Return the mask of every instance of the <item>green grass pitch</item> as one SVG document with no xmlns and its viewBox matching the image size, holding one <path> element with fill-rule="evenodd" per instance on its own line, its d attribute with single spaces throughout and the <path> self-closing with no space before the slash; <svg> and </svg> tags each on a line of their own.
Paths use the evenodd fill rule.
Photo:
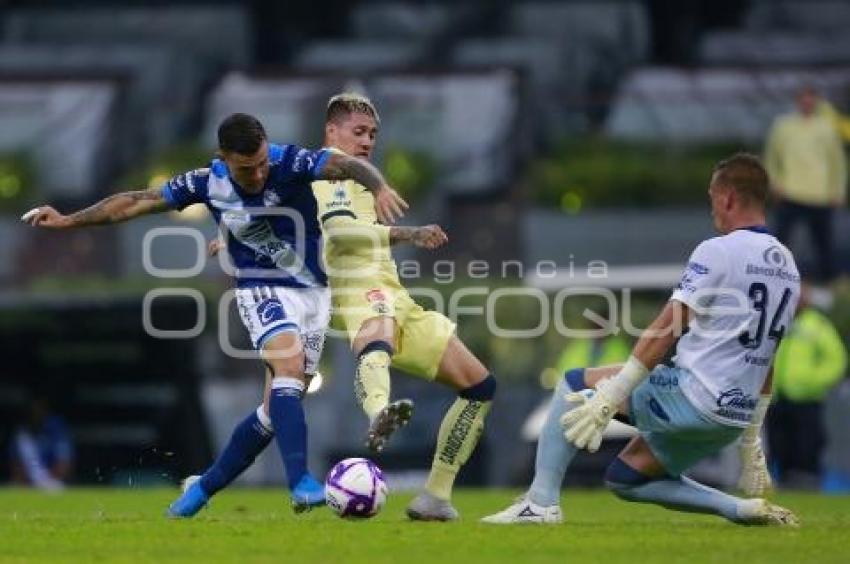
<svg viewBox="0 0 850 564">
<path fill-rule="evenodd" d="M 518 492 L 502 490 L 460 490 L 454 500 L 463 517 L 458 523 L 408 523 L 402 512 L 411 495 L 391 494 L 387 508 L 376 518 L 365 521 L 340 520 L 324 508 L 295 517 L 280 489 L 232 489 L 222 493 L 194 520 L 171 521 L 163 517 L 163 509 L 177 493 L 174 489 L 75 489 L 57 496 L 15 489 L 0 489 L 0 562 L 213 562 L 340 563 L 344 564 L 436 562 L 442 564 L 515 563 L 538 562 L 580 563 L 593 562 L 643 564 L 651 562 L 723 563 L 786 562 L 847 563 L 850 559 L 850 497 L 826 497 L 810 494 L 783 494 L 776 501 L 794 509 L 804 522 L 799 530 L 734 526 L 718 518 L 677 513 L 650 506 L 623 503 L 604 491 L 567 491 L 562 498 L 566 522 L 559 526 L 488 526 L 477 523 L 477 518 L 504 507 Z"/>
</svg>

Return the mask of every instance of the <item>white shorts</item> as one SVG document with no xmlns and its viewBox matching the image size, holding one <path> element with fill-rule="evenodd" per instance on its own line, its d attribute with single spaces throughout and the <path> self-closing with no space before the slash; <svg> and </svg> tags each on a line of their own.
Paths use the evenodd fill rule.
<svg viewBox="0 0 850 564">
<path fill-rule="evenodd" d="M 331 313 L 330 291 L 327 287 L 309 288 L 296 288 L 280 286 L 255 286 L 235 289 L 236 303 L 242 320 L 256 349 L 260 351 L 268 339 L 282 332 L 295 332 L 300 334 L 305 357 L 305 374 L 314 374 L 318 368 Z"/>
</svg>

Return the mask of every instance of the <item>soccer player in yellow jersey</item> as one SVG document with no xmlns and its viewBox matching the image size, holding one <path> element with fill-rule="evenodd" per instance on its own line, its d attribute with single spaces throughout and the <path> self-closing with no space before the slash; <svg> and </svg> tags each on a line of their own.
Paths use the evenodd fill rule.
<svg viewBox="0 0 850 564">
<path fill-rule="evenodd" d="M 355 389 L 358 401 L 371 421 L 367 445 L 380 451 L 392 432 L 410 418 L 413 403 L 407 400 L 390 403 L 390 366 L 431 381 L 447 385 L 457 391 L 458 397 L 445 415 L 440 428 L 432 467 L 424 490 L 408 505 L 407 514 L 412 520 L 457 520 L 458 514 L 449 501 L 453 484 L 460 467 L 467 461 L 479 440 L 496 388 L 496 380 L 455 334 L 455 324 L 439 312 L 427 311 L 415 303 L 400 283 L 396 265 L 390 253 L 390 245 L 404 242 L 431 250 L 443 244 L 448 240 L 439 226 L 406 227 L 381 225 L 376 218 L 374 198 L 364 187 L 353 182 L 321 182 L 312 183 L 325 240 L 324 256 L 332 292 L 332 301 L 336 322 L 347 332 L 357 363 Z M 380 125 L 378 113 L 369 99 L 359 94 L 343 93 L 331 98 L 327 108 L 325 130 L 325 146 L 352 156 L 370 159 Z"/>
</svg>

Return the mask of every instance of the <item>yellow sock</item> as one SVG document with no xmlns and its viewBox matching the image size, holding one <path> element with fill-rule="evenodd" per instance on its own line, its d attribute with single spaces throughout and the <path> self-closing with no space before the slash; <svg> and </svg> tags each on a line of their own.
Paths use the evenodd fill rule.
<svg viewBox="0 0 850 564">
<path fill-rule="evenodd" d="M 482 434 L 486 416 L 491 406 L 491 402 L 474 401 L 458 398 L 450 408 L 443 419 L 439 431 L 436 450 L 431 469 L 425 488 L 431 494 L 440 499 L 449 500 L 457 473 L 470 457 Z"/>
<path fill-rule="evenodd" d="M 389 403 L 390 385 L 390 377 L 389 370 L 391 359 L 389 354 L 382 350 L 373 350 L 359 357 L 355 379 L 355 394 L 360 405 L 371 421 Z"/>
</svg>

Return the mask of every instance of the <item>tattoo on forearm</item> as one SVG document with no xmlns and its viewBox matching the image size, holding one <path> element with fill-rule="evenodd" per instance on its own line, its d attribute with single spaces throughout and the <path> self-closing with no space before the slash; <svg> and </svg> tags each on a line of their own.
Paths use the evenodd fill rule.
<svg viewBox="0 0 850 564">
<path fill-rule="evenodd" d="M 390 229 L 390 243 L 393 244 L 401 242 L 405 242 L 412 241 L 415 237 L 419 228 L 420 227 L 398 226 L 392 226 Z"/>
<path fill-rule="evenodd" d="M 390 228 L 390 243 L 399 243 L 403 241 L 410 241 L 413 237 L 413 233 L 416 228 L 414 227 L 394 226 Z"/>
<path fill-rule="evenodd" d="M 378 169 L 368 162 L 364 160 L 343 155 L 334 154 L 328 160 L 322 171 L 322 176 L 328 180 L 345 180 L 350 179 L 362 185 L 374 193 L 376 191 L 386 184 L 385 179 Z"/>
<path fill-rule="evenodd" d="M 68 216 L 74 225 L 82 226 L 87 225 L 95 225 L 113 223 L 128 219 L 133 216 L 129 213 L 133 206 L 139 202 L 146 202 L 161 201 L 162 197 L 160 193 L 151 191 L 135 191 L 121 193 L 110 196 L 91 206 Z"/>
</svg>

